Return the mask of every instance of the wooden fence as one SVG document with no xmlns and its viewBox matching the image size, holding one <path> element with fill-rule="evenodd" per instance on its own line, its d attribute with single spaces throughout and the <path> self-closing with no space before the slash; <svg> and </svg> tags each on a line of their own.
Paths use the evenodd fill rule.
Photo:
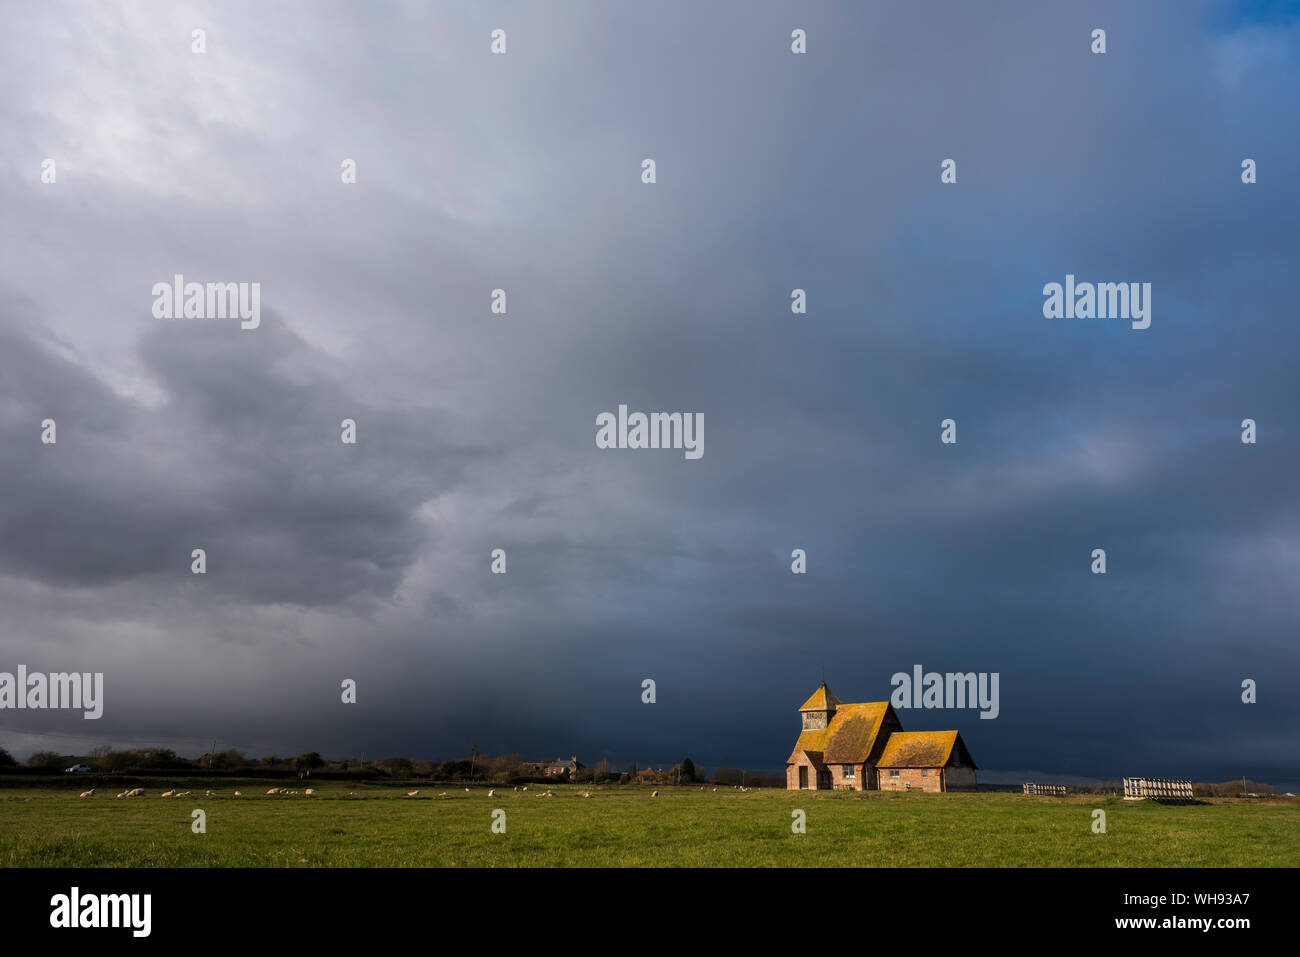
<svg viewBox="0 0 1300 957">
<path fill-rule="evenodd" d="M 1068 785 L 1054 784 L 1041 784 L 1029 782 L 1023 784 L 1023 793 L 1027 795 L 1039 795 L 1063 797 L 1072 792 L 1072 787 Z"/>
<path fill-rule="evenodd" d="M 1134 777 L 1125 777 L 1123 781 L 1124 796 L 1126 800 L 1152 799 L 1159 800 L 1190 800 L 1194 798 L 1191 782 L 1186 780 L 1157 779 Z"/>
</svg>

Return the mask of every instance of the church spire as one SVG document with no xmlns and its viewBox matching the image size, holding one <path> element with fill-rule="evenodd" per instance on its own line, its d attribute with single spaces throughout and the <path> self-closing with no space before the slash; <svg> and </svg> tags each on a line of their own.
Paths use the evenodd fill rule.
<svg viewBox="0 0 1300 957">
<path fill-rule="evenodd" d="M 837 706 L 842 703 L 823 681 L 816 690 L 804 703 L 799 709 L 801 713 L 803 728 L 810 730 L 818 730 L 826 728 L 834 714 Z"/>
</svg>

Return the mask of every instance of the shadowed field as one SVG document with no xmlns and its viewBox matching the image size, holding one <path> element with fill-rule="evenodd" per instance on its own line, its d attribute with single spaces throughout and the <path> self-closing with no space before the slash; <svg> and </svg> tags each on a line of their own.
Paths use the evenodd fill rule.
<svg viewBox="0 0 1300 957">
<path fill-rule="evenodd" d="M 204 794 L 212 782 L 180 782 L 192 796 L 161 798 L 172 783 L 147 786 L 145 797 L 118 800 L 119 783 L 83 800 L 67 786 L 0 788 L 0 866 L 162 866 L 167 867 L 400 866 L 1295 866 L 1300 860 L 1300 803 L 1253 804 L 1239 801 L 1176 807 L 1083 796 L 1058 799 L 1005 794 L 867 794 L 660 788 L 658 798 L 648 789 L 566 787 L 529 786 L 527 792 L 501 787 L 490 799 L 488 789 L 416 784 L 404 787 L 343 783 L 312 784 L 318 792 L 283 796 L 263 793 L 277 782 L 223 782 L 211 798 Z M 1107 834 L 1091 833 L 1094 808 L 1106 811 Z M 792 811 L 806 811 L 807 833 L 792 834 Z M 207 833 L 191 832 L 193 809 L 205 810 Z M 506 834 L 491 832 L 493 809 L 506 813 Z"/>
</svg>

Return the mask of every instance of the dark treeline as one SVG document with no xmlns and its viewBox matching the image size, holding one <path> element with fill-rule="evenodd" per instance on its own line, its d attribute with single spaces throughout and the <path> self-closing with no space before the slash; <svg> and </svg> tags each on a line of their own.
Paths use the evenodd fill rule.
<svg viewBox="0 0 1300 957">
<path fill-rule="evenodd" d="M 43 751 L 32 755 L 22 770 L 45 774 L 60 773 L 80 763 L 101 774 L 170 774 L 185 773 L 251 777 L 282 777 L 288 775 L 316 778 L 472 781 L 490 784 L 513 784 L 532 781 L 570 781 L 574 783 L 707 784 L 722 786 L 785 787 L 784 774 L 720 767 L 710 774 L 687 758 L 670 768 L 640 768 L 634 763 L 619 771 L 603 759 L 594 766 L 556 775 L 538 774 L 535 762 L 525 761 L 519 753 L 494 756 L 479 755 L 442 761 L 431 761 L 397 757 L 374 760 L 327 760 L 315 751 L 293 756 L 267 755 L 252 758 L 233 748 L 188 759 L 167 748 L 114 749 L 102 747 L 82 756 Z M 19 769 L 18 763 L 0 747 L 0 769 Z"/>
</svg>

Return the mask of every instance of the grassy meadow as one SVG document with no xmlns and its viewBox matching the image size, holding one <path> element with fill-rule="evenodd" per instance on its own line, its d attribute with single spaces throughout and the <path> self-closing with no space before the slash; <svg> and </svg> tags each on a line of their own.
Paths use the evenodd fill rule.
<svg viewBox="0 0 1300 957">
<path fill-rule="evenodd" d="M 1161 866 L 1294 866 L 1300 862 L 1300 803 L 1293 799 L 1267 803 L 1227 800 L 1192 806 L 1167 806 L 1092 796 L 1059 799 L 1004 793 L 953 794 L 813 792 L 661 787 L 656 798 L 649 788 L 561 786 L 522 789 L 471 787 L 414 783 L 403 787 L 346 782 L 312 783 L 318 793 L 306 796 L 301 782 L 286 783 L 297 795 L 266 795 L 278 781 L 224 781 L 206 797 L 213 780 L 149 783 L 142 798 L 117 799 L 121 784 L 103 784 L 91 799 L 77 797 L 94 780 L 0 787 L 0 865 L 7 867 L 226 867 L 855 866 Z M 1094 808 L 1106 811 L 1106 834 L 1091 833 Z M 206 834 L 191 832 L 193 809 L 206 812 Z M 793 810 L 806 812 L 806 834 L 792 834 Z M 506 833 L 491 832 L 493 810 L 506 811 Z M 194 791 L 188 798 L 160 797 L 170 787 Z"/>
</svg>

